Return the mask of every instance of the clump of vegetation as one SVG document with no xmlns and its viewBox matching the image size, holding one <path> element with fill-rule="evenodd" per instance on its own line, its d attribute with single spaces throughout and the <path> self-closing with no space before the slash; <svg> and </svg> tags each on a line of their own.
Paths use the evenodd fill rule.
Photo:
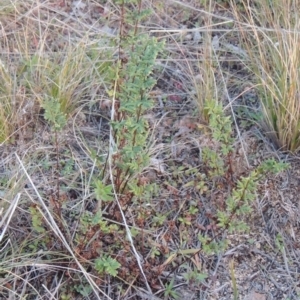
<svg viewBox="0 0 300 300">
<path fill-rule="evenodd" d="M 291 1 L 285 2 L 275 1 L 271 6 L 270 1 L 264 0 L 249 9 L 245 6 L 245 14 L 242 15 L 236 10 L 236 16 L 240 21 L 249 25 L 252 29 L 246 31 L 240 28 L 241 45 L 243 45 L 247 51 L 249 61 L 248 65 L 255 75 L 255 85 L 259 93 L 259 97 L 264 118 L 264 126 L 266 134 L 270 137 L 276 146 L 283 151 L 297 152 L 299 150 L 300 142 L 299 130 L 300 126 L 299 77 L 299 66 L 300 50 L 298 45 L 299 35 L 299 28 L 298 11 L 295 7 L 297 1 Z"/>
<path fill-rule="evenodd" d="M 198 237 L 201 247 L 192 255 L 195 255 L 201 252 L 211 255 L 225 251 L 228 245 L 227 234 L 246 232 L 249 230 L 247 222 L 247 217 L 252 214 L 253 201 L 256 197 L 259 181 L 265 179 L 270 172 L 276 174 L 286 169 L 288 165 L 284 163 L 277 162 L 273 159 L 268 159 L 255 169 L 242 172 L 246 174 L 238 174 L 236 162 L 238 159 L 232 135 L 231 122 L 230 116 L 226 116 L 221 104 L 213 100 L 207 101 L 205 108 L 209 116 L 209 127 L 211 131 L 210 136 L 213 146 L 202 148 L 202 163 L 199 170 L 191 170 L 187 173 L 193 175 L 194 179 L 186 183 L 184 187 L 193 187 L 211 203 L 214 210 L 208 214 L 208 225 L 203 230 L 213 230 L 214 235 L 208 234 L 199 234 Z M 187 225 L 192 225 L 191 219 L 194 219 L 199 210 L 190 206 L 188 215 L 184 218 L 179 218 L 179 220 Z"/>
</svg>

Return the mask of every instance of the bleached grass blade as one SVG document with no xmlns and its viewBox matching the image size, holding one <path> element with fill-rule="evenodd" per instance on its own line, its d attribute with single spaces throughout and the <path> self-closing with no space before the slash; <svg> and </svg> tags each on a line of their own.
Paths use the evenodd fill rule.
<svg viewBox="0 0 300 300">
<path fill-rule="evenodd" d="M 8 227 L 12 217 L 19 202 L 20 196 L 21 195 L 19 192 L 11 203 L 5 214 L 0 223 L 0 228 L 2 227 L 4 223 L 6 223 L 4 228 L 2 230 L 0 237 L 0 242 L 2 241 L 3 237 L 4 236 L 6 231 Z"/>
</svg>

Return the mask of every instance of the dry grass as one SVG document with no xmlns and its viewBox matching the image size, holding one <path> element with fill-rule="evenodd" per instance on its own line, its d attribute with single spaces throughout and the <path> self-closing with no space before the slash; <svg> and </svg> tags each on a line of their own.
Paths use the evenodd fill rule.
<svg viewBox="0 0 300 300">
<path fill-rule="evenodd" d="M 260 1 L 256 6 L 249 9 L 245 6 L 246 14 L 242 17 L 237 10 L 235 13 L 236 17 L 243 23 L 240 27 L 241 39 L 241 43 L 247 50 L 250 62 L 248 63 L 249 67 L 255 74 L 262 106 L 262 110 L 264 115 L 264 126 L 267 133 L 280 150 L 298 152 L 300 144 L 299 133 L 300 125 L 299 121 L 300 117 L 299 84 L 299 61 L 300 57 L 299 40 L 299 1 L 289 1 L 285 2 L 275 1 L 271 6 L 269 1 Z"/>
<path fill-rule="evenodd" d="M 205 108 L 208 99 L 223 103 L 224 113 L 233 117 L 235 139 L 233 156 L 229 158 L 233 184 L 267 157 L 276 155 L 268 152 L 268 144 L 259 143 L 252 132 L 240 127 L 240 116 L 234 111 L 250 86 L 258 87 L 258 93 L 267 132 L 280 149 L 296 152 L 299 147 L 299 67 L 297 1 L 289 1 L 283 6 L 276 0 L 270 8 L 264 0 L 248 9 L 249 2 L 243 0 L 244 6 L 231 1 L 142 1 L 142 6 L 151 10 L 152 15 L 139 26 L 140 31 L 147 32 L 166 42 L 165 52 L 159 58 L 155 72 L 158 82 L 153 93 L 155 108 L 147 113 L 150 134 L 149 149 L 152 164 L 134 176 L 143 185 L 151 187 L 142 197 L 133 197 L 129 201 L 112 186 L 113 203 L 96 201 L 94 182 L 100 178 L 104 167 L 108 170 L 103 177 L 114 184 L 115 141 L 108 122 L 114 118 L 114 91 L 108 79 L 118 52 L 111 41 L 117 37 L 121 9 L 112 1 L 64 1 L 6 0 L 0 2 L 0 152 L 0 192 L 2 212 L 0 226 L 0 299 L 177 299 L 232 299 L 238 295 L 245 297 L 252 292 L 256 277 L 267 282 L 264 292 L 272 295 L 274 299 L 297 299 L 298 288 L 297 277 L 299 224 L 295 197 L 276 192 L 284 177 L 269 177 L 260 188 L 254 207 L 258 213 L 247 218 L 252 231 L 244 235 L 228 235 L 229 248 L 210 255 L 204 254 L 198 235 L 203 234 L 217 240 L 220 232 L 216 222 L 216 211 L 225 207 L 229 188 L 224 178 L 209 179 L 203 161 L 203 147 L 218 149 L 219 145 L 211 137 L 207 129 L 209 116 Z M 68 120 L 59 132 L 45 119 L 45 101 L 58 101 L 61 115 Z M 116 277 L 95 270 L 96 259 L 104 255 L 112 258 L 121 264 Z"/>
</svg>

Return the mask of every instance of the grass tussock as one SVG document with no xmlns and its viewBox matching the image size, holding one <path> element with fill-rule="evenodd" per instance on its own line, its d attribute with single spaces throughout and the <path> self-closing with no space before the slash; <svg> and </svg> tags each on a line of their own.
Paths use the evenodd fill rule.
<svg viewBox="0 0 300 300">
<path fill-rule="evenodd" d="M 235 14 L 242 24 L 240 28 L 241 39 L 241 43 L 247 50 L 249 61 L 248 67 L 254 72 L 261 102 L 264 119 L 264 127 L 266 132 L 278 148 L 285 151 L 298 152 L 300 145 L 300 100 L 299 96 L 300 88 L 300 70 L 299 66 L 300 58 L 300 53 L 299 40 L 300 36 L 299 1 L 272 1 L 272 2 L 264 0 L 248 8 L 245 3 L 245 13 L 242 17 L 237 10 Z"/>
</svg>

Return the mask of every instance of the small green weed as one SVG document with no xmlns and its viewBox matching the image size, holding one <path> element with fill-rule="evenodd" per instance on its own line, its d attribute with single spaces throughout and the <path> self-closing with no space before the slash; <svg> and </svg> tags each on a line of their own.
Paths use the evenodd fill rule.
<svg viewBox="0 0 300 300">
<path fill-rule="evenodd" d="M 224 231 L 233 232 L 244 231 L 248 228 L 247 223 L 241 220 L 252 212 L 251 204 L 255 197 L 259 180 L 265 177 L 269 173 L 278 173 L 286 169 L 289 165 L 282 163 L 278 163 L 273 159 L 269 159 L 262 163 L 259 167 L 236 180 L 232 165 L 234 157 L 234 140 L 231 136 L 231 123 L 229 117 L 224 115 L 221 104 L 208 103 L 207 107 L 210 117 L 209 124 L 212 131 L 212 138 L 220 143 L 217 150 L 206 148 L 203 157 L 203 161 L 207 169 L 208 177 L 212 180 L 222 177 L 230 188 L 230 192 L 225 194 L 227 194 L 223 209 L 217 209 L 218 221 L 217 226 Z M 216 245 L 212 242 L 212 251 L 216 250 Z M 210 244 L 210 241 L 206 241 L 202 239 L 202 243 Z"/>
<path fill-rule="evenodd" d="M 165 287 L 164 295 L 165 299 L 170 299 L 171 296 L 171 299 L 177 299 L 179 298 L 179 294 L 174 290 L 174 278 L 172 278 L 170 282 L 171 283 L 166 284 Z"/>
<path fill-rule="evenodd" d="M 88 296 L 92 293 L 92 289 L 90 285 L 88 284 L 82 285 L 84 284 L 79 284 L 81 285 L 77 285 L 74 287 L 76 291 L 82 295 L 84 297 L 90 297 Z"/>
<path fill-rule="evenodd" d="M 101 274 L 109 274 L 114 277 L 117 275 L 117 271 L 120 267 L 121 266 L 119 262 L 118 262 L 114 259 L 108 256 L 103 256 L 95 260 L 95 269 Z"/>
<path fill-rule="evenodd" d="M 67 121 L 66 114 L 64 114 L 59 100 L 54 98 L 50 98 L 52 99 L 47 99 L 42 102 L 42 106 L 45 110 L 44 117 L 47 121 L 49 121 L 55 130 L 61 130 L 65 126 Z"/>
<path fill-rule="evenodd" d="M 202 163 L 200 170 L 194 169 L 183 172 L 193 178 L 185 184 L 185 188 L 193 188 L 210 200 L 212 211 L 216 211 L 216 215 L 209 213 L 208 218 L 209 223 L 204 230 L 214 232 L 214 237 L 208 233 L 204 234 L 200 233 L 197 238 L 201 244 L 200 250 L 194 252 L 192 256 L 200 252 L 210 255 L 224 251 L 228 247 L 227 233 L 235 233 L 244 232 L 248 230 L 247 220 L 251 214 L 252 210 L 252 203 L 256 196 L 259 182 L 270 173 L 275 174 L 287 169 L 288 165 L 284 163 L 277 162 L 273 159 L 268 159 L 255 169 L 249 170 L 239 175 L 235 173 L 234 168 L 235 154 L 234 139 L 232 135 L 231 122 L 230 117 L 225 115 L 221 104 L 213 100 L 208 101 L 205 108 L 209 117 L 210 138 L 214 141 L 213 146 L 202 148 Z M 190 204 L 190 208 L 177 218 L 185 227 L 194 224 L 198 209 Z M 216 189 L 218 197 L 217 202 L 215 199 Z M 185 259 L 178 265 L 181 265 L 187 260 Z"/>
<path fill-rule="evenodd" d="M 36 231 L 38 233 L 45 233 L 46 231 L 46 229 L 44 227 L 44 222 L 43 218 L 41 214 L 36 207 L 33 206 L 29 208 L 29 210 L 32 220 L 32 226 L 35 232 Z"/>
<path fill-rule="evenodd" d="M 187 281 L 190 284 L 195 284 L 197 285 L 202 283 L 208 276 L 209 275 L 199 272 L 199 270 L 188 270 L 187 272 L 183 274 L 183 276 Z"/>
</svg>

